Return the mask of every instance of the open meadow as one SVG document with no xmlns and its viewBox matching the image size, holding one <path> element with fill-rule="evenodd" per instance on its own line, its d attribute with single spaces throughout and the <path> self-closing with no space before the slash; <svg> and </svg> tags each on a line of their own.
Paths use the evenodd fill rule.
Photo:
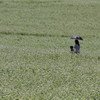
<svg viewBox="0 0 100 100">
<path fill-rule="evenodd" d="M 0 0 L 0 100 L 100 100 L 100 0 Z M 82 36 L 84 40 L 82 42 L 80 39 L 81 50 L 80 54 L 76 55 L 70 53 L 70 45 L 74 45 L 74 40 L 69 38 L 74 35 Z"/>
</svg>

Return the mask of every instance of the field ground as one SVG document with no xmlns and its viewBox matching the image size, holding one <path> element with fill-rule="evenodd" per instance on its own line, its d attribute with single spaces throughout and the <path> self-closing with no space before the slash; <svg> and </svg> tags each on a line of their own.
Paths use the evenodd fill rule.
<svg viewBox="0 0 100 100">
<path fill-rule="evenodd" d="M 0 100 L 100 100 L 100 42 L 100 1 L 98 0 L 40 0 L 0 0 Z M 78 35 L 83 37 L 85 39 L 82 41 L 80 41 L 81 47 L 81 51 L 79 55 L 74 55 L 70 54 L 69 46 L 74 45 L 74 41 L 69 38 L 74 35 Z"/>
</svg>

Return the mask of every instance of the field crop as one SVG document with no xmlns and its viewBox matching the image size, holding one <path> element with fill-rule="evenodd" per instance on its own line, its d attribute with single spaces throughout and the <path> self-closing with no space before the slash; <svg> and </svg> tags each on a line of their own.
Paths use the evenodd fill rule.
<svg viewBox="0 0 100 100">
<path fill-rule="evenodd" d="M 99 28 L 100 24 L 100 0 L 0 0 L 0 100 L 100 100 L 100 41 L 100 30 Z M 74 35 L 78 35 L 83 37 L 83 41 L 80 40 L 81 50 L 80 54 L 76 55 L 77 54 L 70 54 L 70 48 L 69 50 L 70 45 L 74 45 L 74 40 L 69 38 Z"/>
</svg>

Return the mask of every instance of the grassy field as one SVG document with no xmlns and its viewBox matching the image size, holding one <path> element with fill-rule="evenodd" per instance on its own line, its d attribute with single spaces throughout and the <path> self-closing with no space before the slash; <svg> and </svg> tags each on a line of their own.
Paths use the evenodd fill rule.
<svg viewBox="0 0 100 100">
<path fill-rule="evenodd" d="M 0 0 L 0 100 L 100 100 L 100 41 L 100 0 Z M 74 41 L 69 38 L 74 35 L 83 36 L 84 40 L 80 42 L 81 47 L 81 51 L 79 55 L 74 55 L 70 54 L 69 46 L 74 45 Z"/>
</svg>

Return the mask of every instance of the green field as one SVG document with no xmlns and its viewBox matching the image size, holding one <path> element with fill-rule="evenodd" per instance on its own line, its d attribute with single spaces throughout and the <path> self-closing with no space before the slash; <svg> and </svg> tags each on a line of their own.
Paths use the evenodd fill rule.
<svg viewBox="0 0 100 100">
<path fill-rule="evenodd" d="M 100 0 L 0 0 L 0 100 L 100 100 Z M 69 38 L 74 35 L 82 36 L 84 40 L 80 42 L 81 47 L 81 51 L 79 55 L 74 55 L 70 54 L 70 48 L 69 50 L 70 45 L 74 45 L 74 40 Z"/>
</svg>

